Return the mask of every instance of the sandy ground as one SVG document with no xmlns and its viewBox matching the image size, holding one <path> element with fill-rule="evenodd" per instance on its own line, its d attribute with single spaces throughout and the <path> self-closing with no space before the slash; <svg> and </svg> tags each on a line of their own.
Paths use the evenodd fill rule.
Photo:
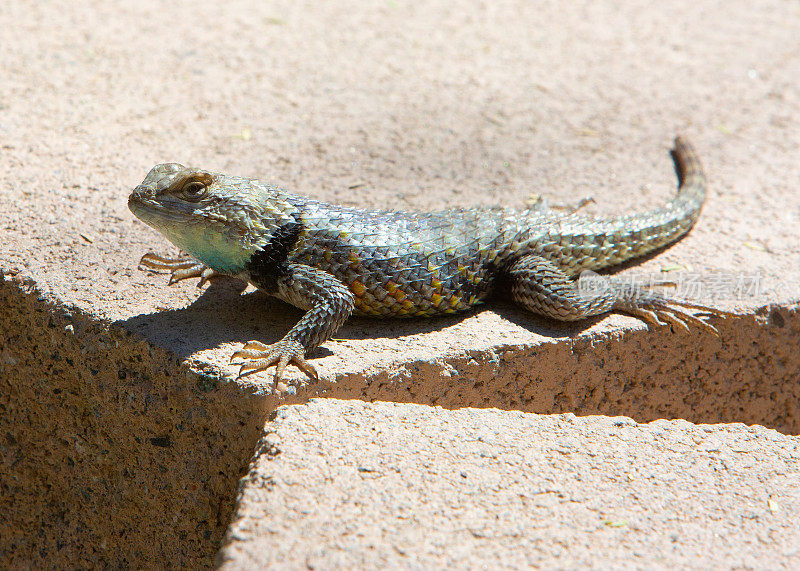
<svg viewBox="0 0 800 571">
<path fill-rule="evenodd" d="M 133 333 L 136 342 L 112 335 L 120 362 L 160 362 L 178 384 L 172 363 L 184 360 L 221 382 L 231 383 L 230 351 L 249 339 L 276 340 L 297 320 L 297 311 L 226 282 L 201 292 L 188 282 L 167 289 L 164 277 L 136 270 L 145 251 L 171 251 L 164 239 L 131 217 L 125 197 L 155 163 L 174 161 L 268 180 L 294 191 L 328 201 L 369 208 L 423 209 L 480 204 L 521 205 L 540 193 L 556 203 L 594 197 L 586 212 L 605 213 L 644 209 L 664 201 L 676 185 L 668 151 L 676 133 L 693 140 L 711 180 L 708 200 L 696 229 L 681 243 L 630 271 L 755 277 L 759 286 L 745 295 L 722 295 L 714 303 L 741 313 L 743 319 L 720 325 L 721 337 L 675 336 L 620 315 L 567 329 L 503 304 L 437 323 L 351 321 L 314 356 L 323 381 L 283 400 L 270 393 L 268 374 L 236 386 L 252 403 L 232 405 L 231 419 L 248 416 L 247 441 L 215 458 L 226 484 L 190 492 L 232 500 L 235 481 L 257 443 L 258 425 L 274 406 L 320 394 L 344 398 L 522 410 L 526 412 L 627 415 L 640 422 L 679 417 L 698 423 L 741 422 L 777 429 L 786 442 L 763 441 L 786 465 L 786 473 L 797 472 L 797 458 L 785 452 L 800 428 L 797 301 L 800 297 L 800 194 L 800 8 L 793 2 L 770 1 L 562 2 L 330 2 L 178 2 L 166 4 L 144 0 L 134 3 L 7 2 L 0 10 L 0 270 L 28 300 L 4 316 L 0 376 L 8 382 L 0 428 L 9 434 L 5 481 L 29 481 L 24 493 L 9 485 L 2 489 L 4 505 L 23 540 L 1 547 L 10 562 L 34 564 L 76 561 L 117 565 L 164 561 L 190 566 L 211 561 L 231 508 L 193 519 L 182 510 L 184 481 L 169 492 L 170 508 L 147 480 L 164 476 L 141 467 L 135 494 L 148 502 L 144 515 L 162 532 L 136 530 L 135 518 L 113 519 L 126 504 L 128 461 L 140 440 L 161 443 L 191 405 L 170 403 L 144 426 L 128 409 L 119 363 L 77 339 L 67 354 L 50 349 L 80 330 L 77 323 L 48 329 L 48 313 Z M 70 475 L 47 487 L 77 442 L 88 450 L 117 449 L 107 491 L 95 492 L 96 468 L 86 461 L 80 487 Z M 687 552 L 674 557 L 645 542 L 613 553 L 624 565 L 689 565 L 716 544 L 710 539 L 683 545 Z M 786 509 L 759 512 L 758 540 L 769 542 L 773 524 L 780 530 L 782 564 L 797 563 L 797 539 L 784 525 L 799 515 L 793 499 Z M 734 545 L 718 565 L 772 566 L 762 557 L 737 560 L 735 546 L 744 533 L 711 516 L 706 526 Z M 590 564 L 594 534 L 584 534 L 586 559 L 570 558 L 570 549 L 539 554 L 552 565 Z M 744 451 L 726 458 L 742 490 L 756 474 L 735 464 L 751 457 Z M 108 380 L 58 384 L 82 368 L 108 374 Z M 159 464 L 178 470 L 189 447 Z M 168 521 L 181 521 L 180 542 L 168 534 Z M 82 437 L 57 437 L 66 422 Z M 756 498 L 761 511 L 770 491 L 760 487 Z M 578 464 L 563 468 L 571 476 L 589 468 Z M 678 425 L 675 430 L 695 435 L 695 426 Z M 72 551 L 61 550 L 67 527 Z M 698 472 L 707 476 L 716 468 L 703 463 Z M 129 391 L 153 391 L 141 382 Z M 703 504 L 704 492 L 686 500 Z M 126 446 L 108 446 L 124 435 Z M 764 433 L 754 432 L 755 451 Z"/>
</svg>

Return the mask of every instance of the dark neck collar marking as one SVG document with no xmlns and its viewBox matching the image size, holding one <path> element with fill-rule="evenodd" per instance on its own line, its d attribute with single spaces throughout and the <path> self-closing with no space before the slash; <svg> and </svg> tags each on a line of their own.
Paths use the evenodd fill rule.
<svg viewBox="0 0 800 571">
<path fill-rule="evenodd" d="M 246 266 L 247 270 L 254 285 L 271 294 L 277 292 L 277 280 L 289 273 L 288 260 L 289 254 L 294 247 L 303 228 L 300 222 L 289 222 L 278 228 L 264 247 L 252 255 Z"/>
</svg>

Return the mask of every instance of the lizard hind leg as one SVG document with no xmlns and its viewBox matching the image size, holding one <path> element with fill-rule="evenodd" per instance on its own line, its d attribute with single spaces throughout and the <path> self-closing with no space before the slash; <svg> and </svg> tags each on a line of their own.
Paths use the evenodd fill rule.
<svg viewBox="0 0 800 571">
<path fill-rule="evenodd" d="M 506 272 L 510 282 L 510 293 L 514 301 L 532 312 L 562 321 L 574 321 L 611 311 L 614 307 L 617 295 L 607 279 L 600 276 L 601 280 L 588 283 L 574 280 L 549 261 L 536 255 L 526 255 L 512 264 Z"/>
<path fill-rule="evenodd" d="M 669 297 L 657 291 L 646 289 L 618 278 L 602 276 L 594 273 L 584 273 L 575 281 L 548 260 L 534 255 L 528 255 L 517 260 L 507 271 L 510 282 L 511 296 L 514 301 L 532 312 L 563 321 L 575 321 L 615 310 L 635 316 L 652 325 L 668 324 L 674 329 L 689 330 L 689 324 L 717 334 L 716 328 L 688 311 L 693 309 L 705 314 L 728 318 L 734 314 L 699 304 Z"/>
</svg>

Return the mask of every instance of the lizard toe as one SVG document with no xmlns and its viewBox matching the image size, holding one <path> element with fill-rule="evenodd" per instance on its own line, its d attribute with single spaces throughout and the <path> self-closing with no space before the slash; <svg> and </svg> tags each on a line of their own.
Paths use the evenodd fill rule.
<svg viewBox="0 0 800 571">
<path fill-rule="evenodd" d="M 305 348 L 298 342 L 284 339 L 271 345 L 266 345 L 257 341 L 252 341 L 245 344 L 243 348 L 233 353 L 231 360 L 240 359 L 246 360 L 241 366 L 238 374 L 239 378 L 263 371 L 274 365 L 276 369 L 274 379 L 276 383 L 280 382 L 287 366 L 292 363 L 311 378 L 317 381 L 318 377 L 315 368 L 304 359 Z"/>
<path fill-rule="evenodd" d="M 643 320 L 650 324 L 669 324 L 675 331 L 676 327 L 687 332 L 690 330 L 689 325 L 698 327 L 718 336 L 719 332 L 712 324 L 691 313 L 687 309 L 701 310 L 705 315 L 725 318 L 734 314 L 713 309 L 702 305 L 666 297 L 656 292 L 640 293 L 636 299 L 619 302 L 618 309 Z"/>
<path fill-rule="evenodd" d="M 201 277 L 197 287 L 201 287 L 211 280 L 223 275 L 190 256 L 185 254 L 175 257 L 167 257 L 150 252 L 143 255 L 139 263 L 140 268 L 158 272 L 162 272 L 166 271 L 170 272 L 169 286 L 185 279 L 196 277 Z"/>
<path fill-rule="evenodd" d="M 237 378 L 245 377 L 257 372 L 265 370 L 275 363 L 275 359 L 261 359 L 248 362 L 241 365 Z"/>
<path fill-rule="evenodd" d="M 309 363 L 301 356 L 295 356 L 291 359 L 291 363 L 293 364 L 305 373 L 311 378 L 315 380 L 319 379 L 318 373 L 315 367 Z"/>
</svg>

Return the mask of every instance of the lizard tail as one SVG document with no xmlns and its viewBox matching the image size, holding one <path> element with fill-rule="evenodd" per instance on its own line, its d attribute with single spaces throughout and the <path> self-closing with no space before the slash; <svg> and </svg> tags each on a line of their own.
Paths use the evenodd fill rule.
<svg viewBox="0 0 800 571">
<path fill-rule="evenodd" d="M 674 161 L 679 182 L 679 190 L 674 202 L 676 206 L 682 207 L 688 211 L 687 215 L 692 218 L 692 224 L 696 220 L 705 198 L 706 190 L 706 178 L 699 160 L 693 147 L 683 136 L 676 136 L 674 143 L 674 149 L 671 153 Z"/>
<path fill-rule="evenodd" d="M 694 148 L 685 138 L 678 136 L 674 142 L 674 148 L 671 152 L 679 182 L 678 191 L 671 201 L 663 206 L 647 212 L 620 217 L 612 223 L 615 237 L 620 240 L 612 248 L 613 253 L 604 265 L 614 265 L 644 255 L 675 242 L 688 233 L 698 219 L 706 194 L 706 178 Z"/>
<path fill-rule="evenodd" d="M 572 276 L 583 270 L 595 270 L 613 266 L 644 255 L 675 242 L 689 232 L 699 216 L 706 194 L 706 179 L 699 160 L 691 144 L 685 138 L 678 136 L 672 154 L 679 183 L 678 191 L 671 201 L 660 207 L 646 212 L 610 218 L 588 218 L 576 215 L 559 220 L 557 245 L 548 247 L 546 257 L 554 261 Z"/>
</svg>

